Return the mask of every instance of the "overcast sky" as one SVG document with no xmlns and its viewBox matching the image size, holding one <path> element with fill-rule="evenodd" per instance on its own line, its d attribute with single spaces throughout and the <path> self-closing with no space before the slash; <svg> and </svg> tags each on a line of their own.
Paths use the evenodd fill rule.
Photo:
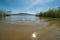
<svg viewBox="0 0 60 40">
<path fill-rule="evenodd" d="M 22 12 L 33 13 L 33 14 L 38 13 L 41 11 L 45 11 L 49 9 L 55 8 L 59 6 L 60 6 L 60 0 L 0 0 L 0 11 L 2 9 L 6 11 L 12 11 L 14 13 Z"/>
</svg>

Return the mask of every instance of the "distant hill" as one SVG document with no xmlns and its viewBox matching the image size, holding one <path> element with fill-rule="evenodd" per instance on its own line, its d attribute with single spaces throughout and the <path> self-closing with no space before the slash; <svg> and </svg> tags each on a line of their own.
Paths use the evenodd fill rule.
<svg viewBox="0 0 60 40">
<path fill-rule="evenodd" d="M 14 14 L 9 14 L 12 15 L 32 15 L 34 14 L 24 13 L 18 13 Z"/>
<path fill-rule="evenodd" d="M 17 13 L 20 15 L 32 15 L 34 14 L 23 13 Z"/>
</svg>

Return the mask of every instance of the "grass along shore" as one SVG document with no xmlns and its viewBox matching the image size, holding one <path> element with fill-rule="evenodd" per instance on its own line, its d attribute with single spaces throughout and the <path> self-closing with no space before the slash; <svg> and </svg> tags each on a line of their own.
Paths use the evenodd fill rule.
<svg viewBox="0 0 60 40">
<path fill-rule="evenodd" d="M 0 9 L 0 17 L 4 17 L 6 13 L 4 12 L 6 11 L 1 11 Z"/>
<path fill-rule="evenodd" d="M 52 9 L 45 12 L 40 12 L 38 16 L 43 17 L 49 17 L 56 18 L 60 18 L 60 8 L 56 8 L 58 9 Z"/>
</svg>

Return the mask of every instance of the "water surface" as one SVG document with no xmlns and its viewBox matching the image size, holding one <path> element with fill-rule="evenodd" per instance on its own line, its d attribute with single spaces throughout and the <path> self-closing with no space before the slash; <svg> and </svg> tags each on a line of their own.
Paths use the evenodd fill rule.
<svg viewBox="0 0 60 40">
<path fill-rule="evenodd" d="M 60 19 L 58 18 L 44 18 L 33 16 L 24 15 L 20 16 L 8 16 L 4 18 L 0 18 L 0 40 L 60 40 Z"/>
</svg>

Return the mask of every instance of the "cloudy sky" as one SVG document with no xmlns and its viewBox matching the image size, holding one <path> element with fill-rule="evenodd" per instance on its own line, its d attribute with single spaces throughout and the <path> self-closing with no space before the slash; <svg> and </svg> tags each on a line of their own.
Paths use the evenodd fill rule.
<svg viewBox="0 0 60 40">
<path fill-rule="evenodd" d="M 41 11 L 45 11 L 49 9 L 55 8 L 59 6 L 60 6 L 60 0 L 0 0 L 0 11 L 2 9 L 6 11 L 12 11 L 14 13 L 22 12 L 33 13 L 33 14 L 38 13 Z"/>
</svg>

